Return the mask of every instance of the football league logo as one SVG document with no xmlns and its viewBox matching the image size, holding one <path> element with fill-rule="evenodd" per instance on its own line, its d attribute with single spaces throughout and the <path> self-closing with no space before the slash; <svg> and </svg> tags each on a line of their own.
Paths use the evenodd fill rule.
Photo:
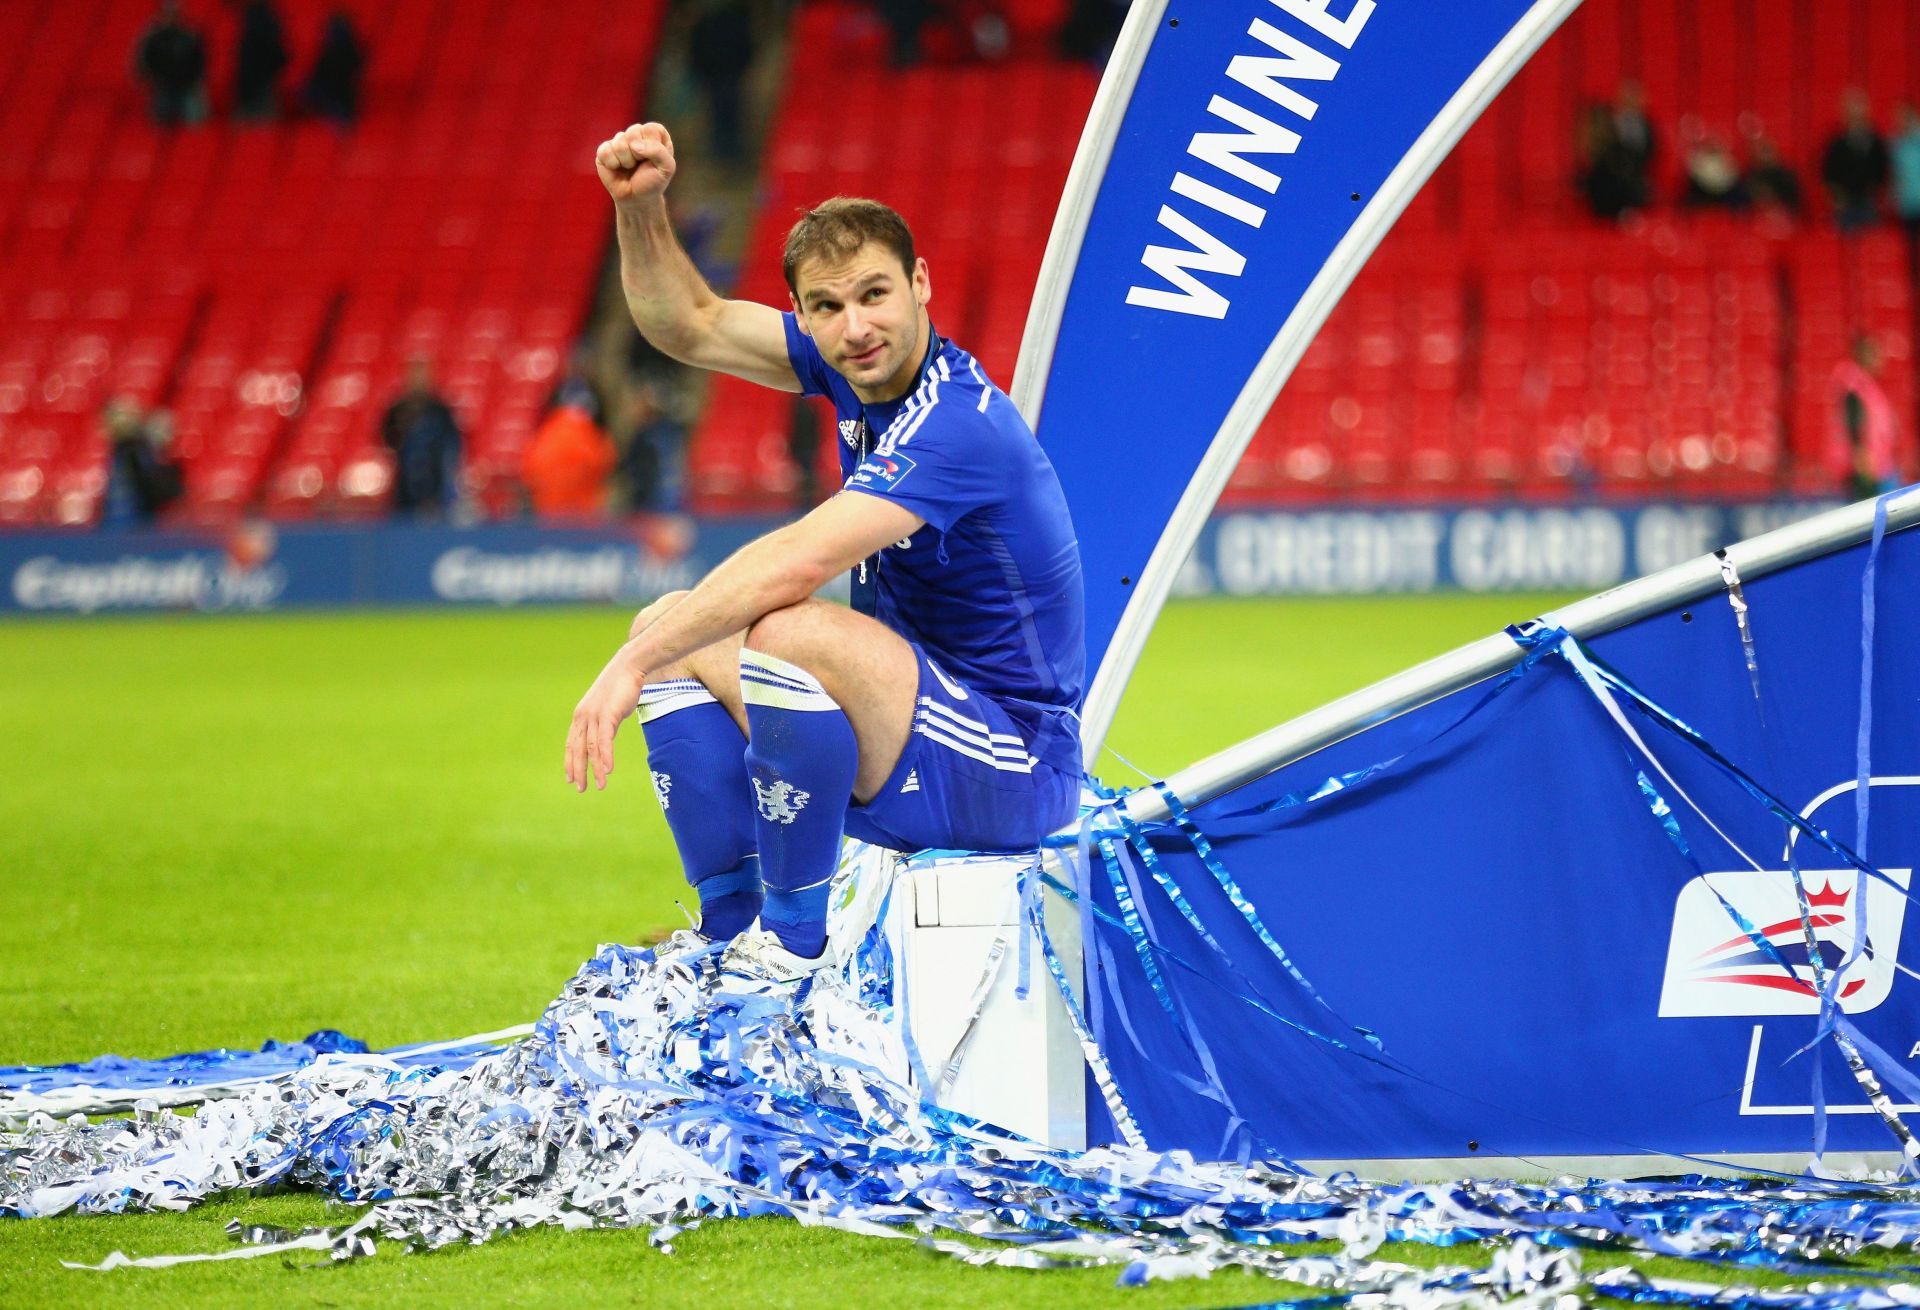
<svg viewBox="0 0 1920 1310">
<path fill-rule="evenodd" d="M 915 467 L 915 462 L 907 456 L 896 453 L 885 454 L 875 453 L 867 458 L 855 471 L 849 480 L 848 486 L 861 489 L 890 490 L 899 484 Z"/>
<path fill-rule="evenodd" d="M 775 779 L 769 784 L 763 784 L 757 777 L 752 780 L 756 795 L 758 811 L 762 817 L 771 822 L 790 824 L 796 819 L 810 798 L 810 793 L 797 790 L 783 780 Z"/>
<path fill-rule="evenodd" d="M 1704 874 L 1683 885 L 1676 904 L 1659 1011 L 1661 1018 L 1814 1015 L 1820 1011 L 1820 980 L 1831 984 L 1841 1010 L 1851 1014 L 1869 1011 L 1886 1000 L 1893 985 L 1911 870 L 1884 869 L 1893 886 L 1853 870 L 1803 870 L 1799 877 L 1808 905 L 1804 921 L 1791 869 Z M 1721 897 L 1751 925 L 1751 935 L 1728 912 Z"/>
</svg>

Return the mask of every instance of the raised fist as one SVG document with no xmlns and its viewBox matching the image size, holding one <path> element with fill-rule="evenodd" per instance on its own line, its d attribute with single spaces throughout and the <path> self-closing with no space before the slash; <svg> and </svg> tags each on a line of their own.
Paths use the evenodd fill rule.
<svg viewBox="0 0 1920 1310">
<path fill-rule="evenodd" d="M 629 126 L 598 146 L 595 156 L 596 168 L 601 181 L 617 205 L 662 196 L 675 172 L 676 165 L 671 137 L 665 128 L 656 122 Z"/>
</svg>

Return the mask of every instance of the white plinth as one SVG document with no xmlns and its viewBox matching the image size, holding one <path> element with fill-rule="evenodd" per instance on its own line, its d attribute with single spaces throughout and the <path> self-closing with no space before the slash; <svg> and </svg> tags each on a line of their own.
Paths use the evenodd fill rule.
<svg viewBox="0 0 1920 1310">
<path fill-rule="evenodd" d="M 1029 944 L 1028 995 L 1019 998 L 1021 918 L 1018 890 L 1020 875 L 1031 867 L 1031 856 L 917 856 L 898 862 L 886 927 L 896 963 L 896 999 L 905 983 L 905 1013 L 935 1102 L 1057 1147 L 1083 1149 L 1086 1141 L 1084 1064 L 1066 1009 L 1036 939 Z M 1041 898 L 1048 935 L 1077 998 L 1084 994 L 1078 911 L 1062 897 L 1046 891 Z M 1057 861 L 1048 856 L 1048 870 L 1060 878 Z"/>
</svg>

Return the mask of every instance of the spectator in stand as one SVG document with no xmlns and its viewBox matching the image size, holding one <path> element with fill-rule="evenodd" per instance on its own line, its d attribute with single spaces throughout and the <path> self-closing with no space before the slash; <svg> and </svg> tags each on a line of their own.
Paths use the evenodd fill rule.
<svg viewBox="0 0 1920 1310">
<path fill-rule="evenodd" d="M 208 110 L 206 87 L 207 51 L 203 35 L 183 19 L 176 0 L 161 0 L 155 18 L 142 35 L 136 51 L 135 66 L 136 76 L 148 88 L 150 117 L 157 126 L 197 125 L 206 118 Z"/>
<path fill-rule="evenodd" d="M 930 15 L 930 0 L 875 0 L 876 7 L 891 33 L 891 63 L 896 68 L 905 68 L 918 63 L 922 57 L 921 34 Z"/>
<path fill-rule="evenodd" d="M 1896 111 L 1896 130 L 1889 147 L 1894 209 L 1916 250 L 1920 250 L 1920 114 L 1911 103 L 1904 103 Z"/>
<path fill-rule="evenodd" d="M 303 100 L 309 112 L 344 128 L 351 127 L 359 115 L 361 78 L 365 62 L 364 49 L 346 10 L 335 10 L 329 17 L 321 45 L 303 89 Z"/>
<path fill-rule="evenodd" d="M 576 392 L 572 401 L 562 403 L 550 411 L 523 452 L 520 473 L 533 513 L 540 518 L 581 518 L 601 515 L 606 509 L 608 479 L 619 458 L 612 442 L 579 401 L 583 398 Z"/>
<path fill-rule="evenodd" d="M 102 427 L 109 443 L 109 473 L 102 513 L 102 526 L 150 525 L 164 509 L 183 493 L 183 480 L 179 468 L 166 453 L 172 432 L 170 416 L 159 410 L 143 420 L 138 406 L 127 396 L 115 396 L 102 409 Z"/>
<path fill-rule="evenodd" d="M 746 158 L 742 124 L 744 83 L 755 56 L 756 40 L 752 15 L 746 0 L 707 0 L 688 33 L 688 66 L 705 94 L 711 125 L 711 146 L 721 162 L 737 167 Z"/>
<path fill-rule="evenodd" d="M 247 0 L 240 7 L 240 28 L 235 65 L 233 115 L 237 121 L 266 121 L 278 118 L 280 111 L 280 80 L 289 62 L 289 56 L 279 15 L 271 0 Z"/>
<path fill-rule="evenodd" d="M 1633 155 L 1621 145 L 1615 135 L 1613 113 L 1607 106 L 1597 105 L 1589 110 L 1583 129 L 1581 186 L 1591 210 L 1598 218 L 1616 221 L 1646 206 L 1649 196 L 1645 178 L 1637 173 Z"/>
<path fill-rule="evenodd" d="M 1821 173 L 1835 208 L 1835 224 L 1843 231 L 1855 231 L 1873 224 L 1879 220 L 1880 193 L 1887 183 L 1889 165 L 1887 145 L 1871 119 L 1869 102 L 1864 92 L 1853 88 L 1842 99 L 1843 125 L 1827 145 Z"/>
<path fill-rule="evenodd" d="M 1756 209 L 1798 218 L 1803 207 L 1803 194 L 1798 176 L 1780 155 L 1777 144 L 1768 136 L 1761 134 L 1754 137 L 1751 143 L 1746 185 L 1749 199 Z"/>
<path fill-rule="evenodd" d="M 1748 203 L 1748 194 L 1738 161 L 1725 141 L 1696 122 L 1689 126 L 1683 126 L 1683 138 L 1687 140 L 1685 161 L 1686 187 L 1683 197 L 1683 206 L 1694 209 L 1718 207 L 1732 211 L 1746 210 Z"/>
<path fill-rule="evenodd" d="M 1065 57 L 1082 60 L 1101 68 L 1106 64 L 1126 16 L 1128 0 L 1074 0 L 1058 37 L 1060 51 Z"/>
<path fill-rule="evenodd" d="M 1881 355 L 1872 339 L 1861 335 L 1855 339 L 1852 358 L 1841 361 L 1834 370 L 1833 385 L 1836 398 L 1834 434 L 1829 462 L 1835 485 L 1857 499 L 1880 495 L 1901 485 L 1897 454 L 1898 422 L 1894 408 L 1878 378 Z"/>
<path fill-rule="evenodd" d="M 608 412 L 601 389 L 592 377 L 593 349 L 592 344 L 583 342 L 570 353 L 565 372 L 549 394 L 545 406 L 550 411 L 567 405 L 583 410 L 596 426 L 607 424 Z"/>
<path fill-rule="evenodd" d="M 1638 81 L 1627 79 L 1620 84 L 1611 113 L 1612 141 L 1643 198 L 1651 195 L 1651 172 L 1658 145 L 1656 132 L 1646 111 L 1644 90 Z"/>
<path fill-rule="evenodd" d="M 1012 31 L 999 0 L 949 0 L 950 17 L 961 26 L 972 57 L 992 64 L 1004 60 L 1012 50 Z"/>
<path fill-rule="evenodd" d="M 677 511 L 680 507 L 681 472 L 688 435 L 686 425 L 674 414 L 672 400 L 661 383 L 645 375 L 631 385 L 626 399 L 623 425 L 629 434 L 621 455 L 620 470 L 629 510 L 638 513 Z"/>
<path fill-rule="evenodd" d="M 452 410 L 435 388 L 429 361 L 417 357 L 409 363 L 406 387 L 384 413 L 381 428 L 383 440 L 395 457 L 393 510 L 396 516 L 436 518 L 445 514 L 457 500 L 462 436 Z"/>
</svg>

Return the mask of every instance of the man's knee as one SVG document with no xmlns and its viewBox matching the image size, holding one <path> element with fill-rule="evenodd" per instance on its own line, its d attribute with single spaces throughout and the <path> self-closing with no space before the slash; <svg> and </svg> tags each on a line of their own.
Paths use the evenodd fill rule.
<svg viewBox="0 0 1920 1310">
<path fill-rule="evenodd" d="M 636 636 L 689 594 L 685 589 L 666 594 L 641 609 L 630 626 L 629 640 Z"/>
<path fill-rule="evenodd" d="M 772 611 L 755 621 L 747 630 L 743 641 L 746 648 L 804 666 L 821 647 L 822 639 L 831 627 L 835 611 L 845 615 L 844 608 L 816 598 L 809 598 L 793 605 Z"/>
<path fill-rule="evenodd" d="M 811 598 L 767 614 L 748 628 L 740 650 L 743 662 L 754 652 L 796 667 L 823 685 L 827 693 L 847 706 L 849 696 L 866 703 L 886 704 L 904 697 L 909 706 L 918 681 L 918 666 L 908 642 L 868 617 L 831 602 Z"/>
</svg>

